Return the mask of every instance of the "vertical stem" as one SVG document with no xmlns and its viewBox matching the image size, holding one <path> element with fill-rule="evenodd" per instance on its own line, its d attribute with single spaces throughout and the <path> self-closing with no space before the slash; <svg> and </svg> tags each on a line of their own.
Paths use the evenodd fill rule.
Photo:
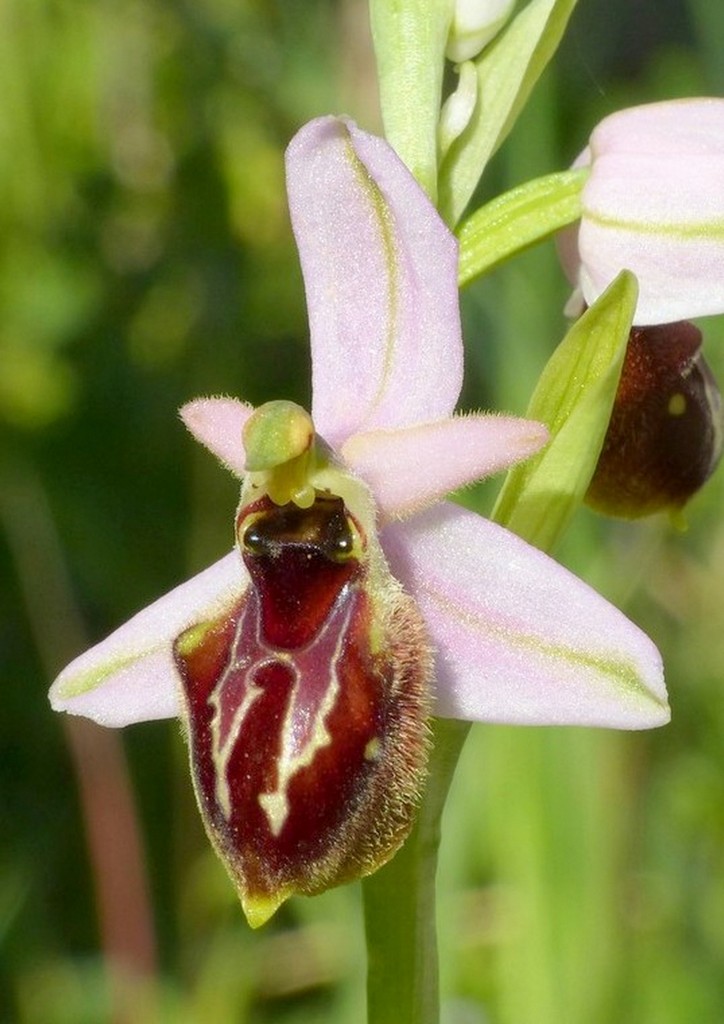
<svg viewBox="0 0 724 1024">
<path fill-rule="evenodd" d="M 427 786 L 413 831 L 403 847 L 390 863 L 363 881 L 363 891 L 368 957 L 368 1024 L 437 1024 L 439 1017 L 438 966 L 435 903 L 435 880 L 440 833 L 440 821 L 446 798 L 463 744 L 469 729 L 469 723 L 438 719 L 433 721 L 434 744 Z"/>
</svg>

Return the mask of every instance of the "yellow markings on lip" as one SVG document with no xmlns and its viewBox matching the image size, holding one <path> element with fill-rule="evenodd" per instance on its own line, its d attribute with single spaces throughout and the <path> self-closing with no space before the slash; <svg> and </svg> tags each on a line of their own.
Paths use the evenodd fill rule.
<svg viewBox="0 0 724 1024">
<path fill-rule="evenodd" d="M 684 394 L 680 393 L 674 393 L 668 401 L 667 411 L 671 416 L 678 417 L 685 413 L 687 406 L 687 400 Z"/>
<path fill-rule="evenodd" d="M 260 794 L 257 801 L 267 818 L 271 832 L 276 837 L 281 833 L 289 814 L 288 788 L 293 777 L 302 769 L 311 765 L 318 751 L 332 743 L 332 738 L 325 721 L 336 701 L 341 688 L 336 667 L 342 653 L 351 612 L 348 608 L 330 662 L 330 677 L 327 692 L 315 715 L 314 732 L 298 753 L 294 752 L 295 739 L 293 729 L 295 720 L 296 698 L 300 690 L 301 676 L 298 672 L 293 695 L 289 703 L 282 730 L 281 747 L 277 767 L 277 785 L 275 790 Z M 322 633 L 331 628 L 329 622 Z"/>
<path fill-rule="evenodd" d="M 300 753 L 294 756 L 289 749 L 293 741 L 292 730 L 294 699 L 292 698 L 284 723 L 282 735 L 282 748 L 277 767 L 277 788 L 272 791 L 260 794 L 258 798 L 258 803 L 265 814 L 272 834 L 276 837 L 280 834 L 287 820 L 290 807 L 287 793 L 291 780 L 301 769 L 310 765 L 318 751 L 332 742 L 332 737 L 324 722 L 324 718 L 335 702 L 339 687 L 335 671 L 333 672 L 334 685 L 329 685 L 333 698 L 326 698 L 316 717 L 314 733 Z M 299 688 L 299 680 L 294 687 Z"/>
<path fill-rule="evenodd" d="M 222 675 L 208 701 L 215 711 L 211 722 L 212 752 L 215 768 L 215 789 L 216 801 L 226 820 L 230 820 L 233 812 L 229 782 L 227 774 L 228 765 L 244 721 L 251 707 L 264 692 L 264 688 L 254 684 L 254 671 L 271 660 L 284 662 L 296 677 L 282 728 L 280 750 L 277 762 L 277 784 L 274 789 L 258 795 L 257 801 L 267 820 L 271 832 L 276 838 L 280 835 L 288 818 L 290 808 L 288 792 L 290 782 L 299 771 L 312 763 L 318 751 L 333 741 L 325 721 L 337 699 L 341 687 L 336 668 L 342 652 L 352 610 L 347 608 L 330 661 L 330 679 L 326 694 L 314 717 L 314 731 L 299 751 L 295 751 L 295 715 L 303 674 L 291 656 L 280 651 L 269 651 L 263 656 L 242 666 L 232 663 Z M 224 686 L 232 670 L 244 672 L 247 680 L 245 693 L 223 737 L 221 708 Z M 328 622 L 322 634 L 335 626 Z M 265 645 L 258 636 L 260 649 L 264 650 Z"/>
<path fill-rule="evenodd" d="M 374 737 L 365 745 L 364 756 L 365 760 L 374 761 L 378 759 L 380 755 L 382 747 L 382 743 L 378 737 Z"/>
<path fill-rule="evenodd" d="M 190 627 L 180 634 L 176 641 L 176 648 L 180 657 L 186 658 L 192 655 L 203 642 L 207 634 L 213 630 L 215 622 L 202 621 Z"/>
<path fill-rule="evenodd" d="M 243 699 L 235 713 L 232 725 L 229 729 L 224 742 L 221 737 L 221 702 L 220 698 L 227 673 L 225 673 L 210 699 L 215 712 L 211 724 L 213 756 L 215 768 L 215 786 L 216 800 L 226 819 L 230 820 L 232 812 L 231 801 L 227 771 L 228 763 L 242 724 L 253 703 L 263 694 L 264 690 L 250 681 Z"/>
<path fill-rule="evenodd" d="M 278 791 L 268 793 L 263 793 L 258 796 L 258 802 L 268 821 L 271 832 L 276 837 L 278 837 L 287 819 L 289 810 L 289 801 L 285 793 Z"/>
</svg>

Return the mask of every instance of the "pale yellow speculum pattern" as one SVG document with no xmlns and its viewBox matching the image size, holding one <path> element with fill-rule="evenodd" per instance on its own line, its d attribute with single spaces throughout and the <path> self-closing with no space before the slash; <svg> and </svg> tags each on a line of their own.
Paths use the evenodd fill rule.
<svg viewBox="0 0 724 1024">
<path fill-rule="evenodd" d="M 681 393 L 675 393 L 669 400 L 667 410 L 670 416 L 679 417 L 685 413 L 687 406 L 687 401 L 685 396 Z"/>
<path fill-rule="evenodd" d="M 259 795 L 258 802 L 268 821 L 270 830 L 275 837 L 279 835 L 287 819 L 289 811 L 289 802 L 286 794 L 277 791 L 270 793 L 263 793 Z"/>
<path fill-rule="evenodd" d="M 350 614 L 348 610 L 342 624 L 330 663 L 330 677 L 326 694 L 315 715 L 313 731 L 308 740 L 298 749 L 293 729 L 297 716 L 297 707 L 302 678 L 293 658 L 283 652 L 273 651 L 273 660 L 283 660 L 295 675 L 295 682 L 282 729 L 281 748 L 277 764 L 277 785 L 275 789 L 258 795 L 258 802 L 268 821 L 270 830 L 275 837 L 281 833 L 289 814 L 288 788 L 291 781 L 298 771 L 312 763 L 317 752 L 331 743 L 332 738 L 326 725 L 326 718 L 336 702 L 340 688 L 336 667 L 342 652 Z M 232 814 L 231 797 L 227 771 L 229 762 L 248 711 L 265 690 L 254 683 L 254 673 L 268 658 L 261 656 L 242 666 L 235 661 L 225 670 L 208 701 L 215 711 L 211 722 L 212 752 L 215 769 L 215 793 L 218 806 L 229 821 Z M 243 671 L 246 678 L 244 696 L 222 736 L 222 701 L 224 689 L 231 671 Z M 197 627 L 193 636 L 184 638 L 192 650 L 206 627 Z"/>
<path fill-rule="evenodd" d="M 270 830 L 274 836 L 279 836 L 289 815 L 288 787 L 291 781 L 298 772 L 312 763 L 318 751 L 333 742 L 326 724 L 327 716 L 334 706 L 340 690 L 340 684 L 337 672 L 337 665 L 342 652 L 350 615 L 348 611 L 341 629 L 333 655 L 330 661 L 330 674 L 329 683 L 324 699 L 315 715 L 313 732 L 308 741 L 297 752 L 293 728 L 296 718 L 295 712 L 301 681 L 298 674 L 294 687 L 294 691 L 287 710 L 282 731 L 281 750 L 277 764 L 277 786 L 275 790 L 259 795 L 258 802 L 268 821 Z"/>
<path fill-rule="evenodd" d="M 254 702 L 264 693 L 263 689 L 249 682 L 244 698 L 235 712 L 232 724 L 223 742 L 221 736 L 221 717 L 220 696 L 226 676 L 225 672 L 210 699 L 215 712 L 211 723 L 213 758 L 215 769 L 215 790 L 217 802 L 227 820 L 231 818 L 232 809 L 227 774 L 228 763 L 241 727 L 245 718 Z"/>
</svg>

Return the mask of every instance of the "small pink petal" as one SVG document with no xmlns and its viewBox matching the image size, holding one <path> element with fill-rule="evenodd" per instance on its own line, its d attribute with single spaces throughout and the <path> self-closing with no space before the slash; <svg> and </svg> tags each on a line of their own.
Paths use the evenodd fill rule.
<svg viewBox="0 0 724 1024">
<path fill-rule="evenodd" d="M 325 116 L 301 128 L 287 149 L 287 184 L 292 222 L 301 258 L 310 323 L 313 371 L 313 418 L 319 431 L 335 449 L 356 432 L 407 426 L 449 416 L 458 398 L 462 381 L 462 347 L 457 288 L 457 243 L 418 184 L 386 142 L 361 131 L 351 122 Z"/>
<path fill-rule="evenodd" d="M 245 470 L 245 455 L 242 437 L 243 426 L 254 410 L 253 406 L 236 399 L 217 397 L 196 399 L 187 403 L 180 409 L 179 413 L 185 425 L 197 440 L 206 447 L 236 476 L 243 477 Z"/>
<path fill-rule="evenodd" d="M 236 599 L 247 585 L 248 577 L 239 553 L 235 549 L 230 554 L 144 609 L 100 643 L 77 658 L 59 675 L 49 693 L 52 709 L 85 716 L 105 726 L 122 726 L 136 722 L 172 717 L 179 714 L 178 689 L 180 685 L 172 655 L 172 643 L 183 630 L 194 624 L 217 616 Z"/>
<path fill-rule="evenodd" d="M 522 724 L 573 724 L 635 729 L 665 724 L 669 716 L 661 659 L 653 643 L 619 611 L 564 568 L 505 529 L 446 502 L 405 523 L 384 528 L 381 538 L 392 569 L 415 597 L 426 620 L 437 652 L 437 713 L 445 717 Z"/>
<path fill-rule="evenodd" d="M 543 425 L 524 419 L 490 415 L 466 415 L 393 431 L 375 431 L 356 435 L 346 442 L 341 453 L 346 462 L 372 488 L 378 508 L 389 518 L 404 518 L 440 499 L 453 490 L 497 472 L 533 454 L 547 442 L 548 432 Z"/>
</svg>

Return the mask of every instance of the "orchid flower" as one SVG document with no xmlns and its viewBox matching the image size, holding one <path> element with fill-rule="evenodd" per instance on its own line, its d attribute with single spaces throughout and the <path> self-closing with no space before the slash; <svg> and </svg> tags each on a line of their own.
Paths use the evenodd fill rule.
<svg viewBox="0 0 724 1024">
<path fill-rule="evenodd" d="M 195 788 L 209 836 L 236 883 L 249 922 L 261 925 L 292 892 L 311 893 L 371 872 L 391 857 L 409 832 L 424 778 L 428 715 L 497 722 L 648 728 L 666 722 L 669 714 L 659 655 L 650 640 L 588 586 L 512 533 L 443 499 L 448 492 L 527 457 L 546 443 L 546 429 L 522 418 L 453 414 L 462 383 L 462 346 L 458 305 L 456 243 L 419 186 L 388 145 L 345 121 L 326 116 L 300 130 L 287 151 L 287 181 L 292 222 L 304 273 L 311 334 L 313 399 L 311 416 L 290 402 L 271 402 L 257 409 L 230 398 L 199 398 L 182 409 L 184 424 L 243 482 L 233 552 L 143 611 L 63 671 L 50 690 L 52 706 L 111 726 L 180 715 L 189 739 Z"/>
<path fill-rule="evenodd" d="M 604 119 L 592 133 L 589 144 L 573 166 L 591 168 L 582 193 L 582 216 L 578 225 L 562 233 L 560 251 L 566 272 L 584 302 L 590 305 L 622 269 L 629 269 L 637 276 L 640 290 L 634 325 L 659 324 L 724 312 L 724 188 L 724 99 L 703 98 L 660 102 L 619 111 Z"/>
</svg>

